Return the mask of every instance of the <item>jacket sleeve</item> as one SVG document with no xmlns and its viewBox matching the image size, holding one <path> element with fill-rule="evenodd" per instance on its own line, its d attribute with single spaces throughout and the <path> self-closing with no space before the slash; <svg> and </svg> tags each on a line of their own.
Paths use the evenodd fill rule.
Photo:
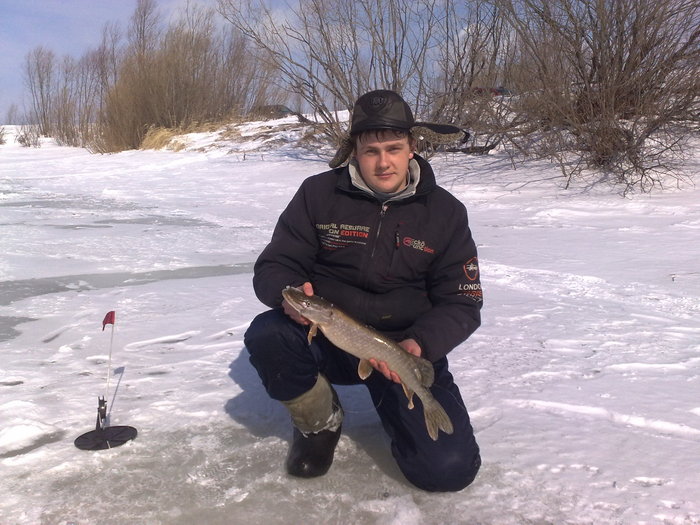
<svg viewBox="0 0 700 525">
<path fill-rule="evenodd" d="M 481 322 L 480 311 L 483 301 L 478 265 L 477 250 L 469 228 L 466 210 L 460 203 L 462 212 L 453 227 L 447 246 L 435 262 L 428 277 L 428 295 L 433 307 L 417 319 L 405 335 L 414 339 L 420 344 L 425 358 L 434 362 L 448 354 L 451 350 L 463 342 L 479 327 Z"/>
<path fill-rule="evenodd" d="M 309 276 L 318 250 L 318 240 L 307 197 L 307 183 L 302 185 L 280 216 L 273 232 L 272 239 L 257 259 L 254 268 L 253 284 L 256 295 L 261 302 L 271 308 L 279 307 L 282 301 L 281 291 L 286 285 L 298 286 L 310 280 Z"/>
</svg>

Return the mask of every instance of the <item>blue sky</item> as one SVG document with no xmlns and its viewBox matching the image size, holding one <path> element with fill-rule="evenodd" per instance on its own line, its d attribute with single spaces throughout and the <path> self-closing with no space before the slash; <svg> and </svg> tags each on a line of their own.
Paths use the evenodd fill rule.
<svg viewBox="0 0 700 525">
<path fill-rule="evenodd" d="M 4 119 L 12 103 L 18 104 L 21 112 L 24 89 L 23 66 L 27 53 L 39 46 L 49 49 L 59 57 L 69 55 L 78 58 L 90 49 L 97 47 L 101 41 L 103 26 L 108 22 L 117 22 L 124 31 L 137 4 L 137 0 L 0 0 L 0 124 Z M 186 4 L 187 0 L 157 0 L 160 12 L 166 17 Z M 190 0 L 190 4 L 215 5 L 215 0 Z"/>
</svg>

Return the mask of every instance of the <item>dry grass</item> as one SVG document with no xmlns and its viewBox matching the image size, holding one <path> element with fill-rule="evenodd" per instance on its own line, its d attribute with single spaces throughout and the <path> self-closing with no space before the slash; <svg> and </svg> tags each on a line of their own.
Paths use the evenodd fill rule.
<svg viewBox="0 0 700 525">
<path fill-rule="evenodd" d="M 140 149 L 154 149 L 158 150 L 166 148 L 169 149 L 173 149 L 172 145 L 175 138 L 183 132 L 178 130 L 159 127 L 151 127 L 147 132 L 140 145 Z M 184 148 L 184 144 L 175 151 L 178 151 Z"/>
<path fill-rule="evenodd" d="M 186 127 L 170 128 L 152 126 L 147 132 L 140 145 L 140 149 L 144 150 L 149 149 L 166 149 L 174 151 L 180 151 L 188 146 L 187 141 L 181 136 L 190 133 L 213 133 L 223 129 L 219 134 L 221 139 L 228 140 L 235 140 L 241 138 L 241 134 L 234 124 L 215 121 L 210 122 L 201 122 L 193 123 Z"/>
<path fill-rule="evenodd" d="M 219 135 L 220 139 L 225 140 L 235 141 L 241 138 L 242 136 L 241 132 L 240 132 L 239 128 L 234 125 L 227 125 L 224 129 Z"/>
</svg>

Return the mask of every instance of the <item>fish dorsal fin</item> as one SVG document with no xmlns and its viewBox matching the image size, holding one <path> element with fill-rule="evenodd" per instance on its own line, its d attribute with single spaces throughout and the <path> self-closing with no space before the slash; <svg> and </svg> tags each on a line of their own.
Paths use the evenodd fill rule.
<svg viewBox="0 0 700 525">
<path fill-rule="evenodd" d="M 369 377 L 373 370 L 373 368 L 369 361 L 364 359 L 360 359 L 358 366 L 358 374 L 361 380 L 365 380 Z"/>
<path fill-rule="evenodd" d="M 309 330 L 308 335 L 308 343 L 310 344 L 313 338 L 317 333 L 318 329 L 318 325 L 316 323 L 312 323 Z"/>
<path fill-rule="evenodd" d="M 424 387 L 428 388 L 433 385 L 434 379 L 434 374 L 435 374 L 433 366 L 431 362 L 423 358 L 413 356 L 416 369 L 420 378 L 421 383 Z"/>
<path fill-rule="evenodd" d="M 414 406 L 413 400 L 414 392 L 409 388 L 402 382 L 401 384 L 403 388 L 405 394 L 408 399 L 408 408 L 413 410 Z"/>
</svg>

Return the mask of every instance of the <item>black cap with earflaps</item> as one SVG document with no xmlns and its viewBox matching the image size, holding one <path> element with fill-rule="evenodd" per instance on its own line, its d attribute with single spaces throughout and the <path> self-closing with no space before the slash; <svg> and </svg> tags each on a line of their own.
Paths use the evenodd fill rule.
<svg viewBox="0 0 700 525">
<path fill-rule="evenodd" d="M 340 146 L 334 157 L 329 163 L 330 168 L 336 168 L 346 163 L 352 152 L 354 144 L 353 137 L 366 131 L 388 129 L 407 132 L 411 133 L 416 139 L 429 141 L 434 144 L 444 144 L 451 143 L 461 140 L 465 137 L 465 131 L 454 125 L 416 122 L 409 106 L 398 93 L 388 90 L 374 90 L 359 97 L 354 105 L 349 136 L 343 138 Z"/>
<path fill-rule="evenodd" d="M 359 97 L 354 105 L 351 122 L 350 135 L 353 136 L 369 130 L 390 129 L 409 132 L 415 121 L 411 109 L 401 96 L 390 90 L 375 90 L 367 93 Z"/>
</svg>

